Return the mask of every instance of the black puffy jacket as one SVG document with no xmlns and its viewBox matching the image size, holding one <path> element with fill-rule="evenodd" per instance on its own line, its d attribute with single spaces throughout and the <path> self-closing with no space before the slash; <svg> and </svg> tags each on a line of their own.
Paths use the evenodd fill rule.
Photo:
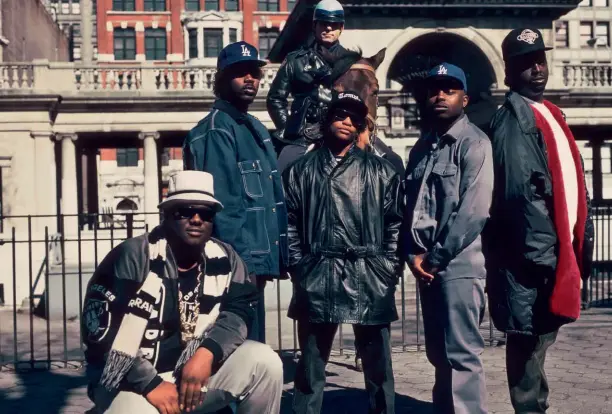
<svg viewBox="0 0 612 414">
<path fill-rule="evenodd" d="M 331 99 L 331 67 L 317 51 L 318 46 L 314 44 L 290 53 L 280 67 L 267 96 L 267 108 L 271 118 L 276 127 L 286 142 L 302 141 L 301 132 L 306 123 L 311 124 L 317 123 L 324 112 Z M 347 51 L 339 43 L 335 43 L 328 50 L 333 55 Z M 289 95 L 292 95 L 291 115 L 289 115 L 288 100 Z"/>
<path fill-rule="evenodd" d="M 396 320 L 395 290 L 398 279 L 397 269 L 399 265 L 397 245 L 403 212 L 403 197 L 400 177 L 390 163 L 369 152 L 365 152 L 355 146 L 338 162 L 327 147 L 324 146 L 305 155 L 284 171 L 283 179 L 289 216 L 290 271 L 295 289 L 289 309 L 289 317 L 316 323 L 339 323 L 384 324 Z"/>
<path fill-rule="evenodd" d="M 552 186 L 543 134 L 537 128 L 533 112 L 525 100 L 516 93 L 510 91 L 504 104 L 492 119 L 489 135 L 492 143 L 495 173 L 495 185 L 490 220 L 483 234 L 483 242 L 487 264 L 487 289 L 492 318 L 497 329 L 508 333 L 539 334 L 549 332 L 556 329 L 568 320 L 562 320 L 549 313 L 549 300 L 553 289 L 557 260 L 557 234 L 550 211 L 553 204 Z M 581 274 L 585 280 L 589 277 L 592 260 L 594 233 L 589 197 L 587 192 L 588 213 L 585 233 Z"/>
</svg>

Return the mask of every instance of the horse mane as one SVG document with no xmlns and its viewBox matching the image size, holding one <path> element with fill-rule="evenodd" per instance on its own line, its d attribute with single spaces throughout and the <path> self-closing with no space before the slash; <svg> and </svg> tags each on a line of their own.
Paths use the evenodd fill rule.
<svg viewBox="0 0 612 414">
<path fill-rule="evenodd" d="M 331 76 L 332 82 L 334 82 L 350 69 L 349 68 L 363 58 L 361 47 L 353 50 L 348 49 L 338 53 L 330 53 L 326 50 L 322 48 L 321 53 L 323 57 L 332 67 Z"/>
</svg>

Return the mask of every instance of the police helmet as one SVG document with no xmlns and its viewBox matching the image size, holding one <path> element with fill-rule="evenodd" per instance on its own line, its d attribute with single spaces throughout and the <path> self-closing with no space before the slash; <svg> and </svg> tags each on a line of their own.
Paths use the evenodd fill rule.
<svg viewBox="0 0 612 414">
<path fill-rule="evenodd" d="M 317 5 L 314 11 L 313 17 L 313 21 L 321 21 L 335 23 L 345 23 L 344 14 L 344 10 L 341 4 L 336 0 L 321 0 Z"/>
</svg>

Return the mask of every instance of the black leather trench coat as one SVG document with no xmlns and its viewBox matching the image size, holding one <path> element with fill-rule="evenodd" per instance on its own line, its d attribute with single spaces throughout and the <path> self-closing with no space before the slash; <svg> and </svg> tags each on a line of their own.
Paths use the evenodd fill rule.
<svg viewBox="0 0 612 414">
<path fill-rule="evenodd" d="M 395 301 L 395 294 L 399 264 L 397 246 L 403 211 L 403 197 L 401 181 L 392 164 L 371 153 L 352 147 L 342 160 L 337 161 L 326 146 L 305 155 L 284 171 L 283 180 L 289 216 L 288 236 L 290 252 L 290 269 L 294 290 L 289 310 L 289 318 L 317 323 L 350 323 L 371 325 L 388 323 L 398 319 Z"/>
</svg>

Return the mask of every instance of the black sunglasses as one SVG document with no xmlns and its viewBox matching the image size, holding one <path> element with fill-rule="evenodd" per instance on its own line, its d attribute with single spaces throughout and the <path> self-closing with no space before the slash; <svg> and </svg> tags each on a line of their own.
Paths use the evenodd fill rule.
<svg viewBox="0 0 612 414">
<path fill-rule="evenodd" d="M 333 112 L 332 118 L 333 122 L 339 121 L 343 121 L 347 118 L 350 118 L 351 122 L 357 129 L 362 129 L 365 125 L 365 119 L 359 119 L 363 118 L 354 113 L 343 109 L 338 109 Z"/>
<path fill-rule="evenodd" d="M 209 208 L 197 207 L 178 207 L 172 211 L 172 217 L 176 220 L 186 219 L 190 219 L 197 214 L 201 220 L 206 221 L 212 221 L 215 215 L 215 211 Z"/>
</svg>

